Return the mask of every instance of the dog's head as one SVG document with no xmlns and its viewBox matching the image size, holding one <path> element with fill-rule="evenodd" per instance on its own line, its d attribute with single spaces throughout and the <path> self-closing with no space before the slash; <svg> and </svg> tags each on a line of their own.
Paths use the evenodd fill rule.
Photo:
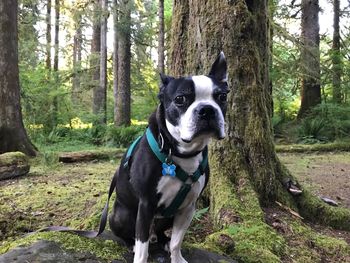
<svg viewBox="0 0 350 263">
<path fill-rule="evenodd" d="M 162 85 L 158 96 L 164 109 L 166 126 L 172 136 L 180 143 L 190 144 L 194 141 L 214 137 L 222 140 L 225 136 L 225 125 L 224 118 L 227 106 L 227 93 L 229 92 L 227 82 L 227 63 L 222 51 L 213 64 L 208 75 L 201 75 L 186 77 L 174 78 L 169 76 L 161 75 Z"/>
</svg>

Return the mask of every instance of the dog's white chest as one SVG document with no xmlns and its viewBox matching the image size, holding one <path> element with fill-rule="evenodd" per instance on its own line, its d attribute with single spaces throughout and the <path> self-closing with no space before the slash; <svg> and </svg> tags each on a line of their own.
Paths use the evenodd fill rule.
<svg viewBox="0 0 350 263">
<path fill-rule="evenodd" d="M 167 176 L 162 176 L 158 184 L 157 188 L 157 192 L 161 194 L 160 199 L 158 203 L 158 207 L 162 205 L 168 207 L 174 199 L 179 191 L 184 182 L 175 177 Z M 200 176 L 197 182 L 193 183 L 190 191 L 181 205 L 179 209 L 183 208 L 191 204 L 196 201 L 204 187 L 205 183 L 205 176 L 204 174 Z M 174 157 L 173 159 L 176 164 L 180 165 L 183 170 L 189 174 L 193 174 L 197 169 L 199 165 L 202 160 L 202 154 L 198 154 L 197 156 L 187 159 L 180 158 Z M 191 183 L 191 179 L 188 179 L 187 183 Z"/>
</svg>

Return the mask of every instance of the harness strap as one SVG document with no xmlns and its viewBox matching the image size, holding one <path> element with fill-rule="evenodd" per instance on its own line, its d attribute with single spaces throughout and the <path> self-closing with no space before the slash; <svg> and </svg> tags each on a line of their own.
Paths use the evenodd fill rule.
<svg viewBox="0 0 350 263">
<path fill-rule="evenodd" d="M 174 215 L 174 214 L 178 209 L 181 205 L 185 199 L 187 195 L 191 189 L 191 184 L 184 183 L 181 187 L 179 191 L 173 200 L 168 207 L 164 208 L 161 213 L 163 217 L 170 217 Z"/>
<path fill-rule="evenodd" d="M 140 141 L 142 137 L 143 136 L 138 136 L 140 137 L 137 137 L 134 141 L 129 147 L 127 151 L 127 153 L 123 164 L 124 168 L 127 168 L 129 166 L 129 162 L 133 152 L 136 146 Z"/>
<path fill-rule="evenodd" d="M 151 149 L 156 156 L 162 164 L 163 163 L 166 161 L 166 155 L 161 152 L 157 142 L 151 131 L 149 127 L 146 130 L 146 137 L 149 145 Z"/>
<path fill-rule="evenodd" d="M 200 177 L 203 173 L 208 164 L 208 150 L 206 146 L 202 153 L 203 154 L 203 158 L 197 170 L 191 175 L 184 171 L 181 167 L 177 166 L 175 176 L 184 183 L 183 184 L 178 192 L 168 207 L 164 208 L 161 212 L 164 217 L 170 217 L 174 215 L 185 199 L 187 195 L 191 189 L 192 185 L 185 182 L 190 178 L 193 184 L 198 181 Z M 167 157 L 159 148 L 158 142 L 157 142 L 150 129 L 151 128 L 147 128 L 146 133 L 146 137 L 149 145 L 153 152 L 157 157 L 161 163 L 165 163 L 167 158 Z"/>
</svg>

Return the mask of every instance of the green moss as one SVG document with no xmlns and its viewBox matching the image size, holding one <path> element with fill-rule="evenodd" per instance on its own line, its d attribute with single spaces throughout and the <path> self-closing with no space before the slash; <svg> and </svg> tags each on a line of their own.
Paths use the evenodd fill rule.
<svg viewBox="0 0 350 263">
<path fill-rule="evenodd" d="M 109 260 L 118 259 L 123 259 L 123 255 L 126 251 L 126 248 L 123 247 L 110 240 L 105 241 L 98 239 L 90 239 L 71 234 L 66 233 L 54 232 L 44 232 L 28 236 L 22 239 L 20 239 L 14 242 L 8 243 L 0 247 L 0 254 L 6 253 L 8 251 L 16 247 L 21 246 L 27 246 L 33 243 L 38 240 L 45 240 L 54 241 L 60 244 L 64 249 L 71 250 L 79 252 L 88 252 L 92 254 L 101 259 Z"/>
<path fill-rule="evenodd" d="M 9 237 L 15 237 L 29 231 L 33 231 L 49 225 L 59 225 L 88 230 L 97 228 L 100 214 L 107 199 L 107 194 L 110 182 L 117 165 L 115 162 L 102 162 L 98 163 L 61 165 L 50 169 L 41 165 L 32 166 L 32 170 L 27 177 L 17 181 L 16 184 L 6 184 L 1 187 L 0 198 L 0 230 L 5 234 L 0 237 L 0 241 Z"/>
<path fill-rule="evenodd" d="M 302 144 L 282 145 L 276 145 L 276 151 L 280 153 L 284 152 L 287 153 L 301 153 L 316 152 L 320 152 L 341 151 L 350 151 L 350 142 L 333 142 L 335 143 L 320 144 L 316 144 L 308 145 Z"/>
<path fill-rule="evenodd" d="M 315 236 L 314 240 L 315 244 L 315 246 L 322 250 L 329 255 L 336 255 L 341 254 L 350 256 L 350 246 L 343 240 L 341 240 L 324 235 L 319 234 Z"/>
<path fill-rule="evenodd" d="M 334 262 L 346 262 L 341 259 L 349 259 L 350 255 L 350 246 L 345 241 L 341 240 L 322 234 L 316 232 L 308 226 L 304 224 L 298 220 L 294 220 L 289 222 L 290 229 L 293 236 L 288 238 L 290 242 L 288 249 L 288 253 L 295 262 L 305 263 L 309 263 L 320 262 L 322 259 L 322 255 L 327 255 L 328 259 Z"/>
<path fill-rule="evenodd" d="M 243 223 L 235 225 L 232 225 L 226 229 L 211 235 L 206 239 L 205 246 L 207 249 L 226 254 L 234 258 L 238 258 L 243 262 L 265 262 L 263 263 L 279 262 L 286 249 L 286 243 L 284 239 L 270 227 L 262 222 L 256 221 L 248 221 Z M 224 241 L 230 239 L 234 242 L 234 249 L 231 243 L 226 241 Z"/>
<path fill-rule="evenodd" d="M 214 216 L 216 223 L 225 224 L 223 218 L 223 214 L 235 214 L 242 220 L 263 219 L 263 212 L 261 209 L 258 197 L 250 182 L 249 176 L 246 172 L 240 165 L 243 165 L 240 159 L 239 153 L 234 151 L 230 152 L 226 151 L 221 152 L 226 156 L 230 156 L 230 158 L 224 158 L 216 153 L 210 155 L 211 173 L 210 187 L 211 197 L 211 214 Z M 231 223 L 229 219 L 227 223 Z M 233 167 L 233 164 L 238 165 Z"/>
<path fill-rule="evenodd" d="M 0 154 L 0 166 L 5 166 L 9 165 L 22 163 L 27 164 L 28 162 L 28 158 L 24 153 L 20 152 L 5 152 L 7 153 Z"/>
<path fill-rule="evenodd" d="M 326 204 L 318 198 L 309 192 L 305 188 L 303 193 L 299 198 L 298 196 L 297 202 L 300 214 L 304 217 L 312 222 L 316 222 L 333 227 L 337 229 L 350 230 L 350 210 L 345 208 L 334 207 Z"/>
</svg>

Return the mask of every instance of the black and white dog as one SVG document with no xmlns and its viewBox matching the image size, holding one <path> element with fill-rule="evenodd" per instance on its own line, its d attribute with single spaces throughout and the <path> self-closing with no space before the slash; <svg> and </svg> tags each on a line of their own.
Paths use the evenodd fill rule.
<svg viewBox="0 0 350 263">
<path fill-rule="evenodd" d="M 208 182 L 209 174 L 209 169 L 207 165 L 197 181 L 191 184 L 191 189 L 172 217 L 163 217 L 160 211 L 171 204 L 184 182 L 175 177 L 162 175 L 162 164 L 150 147 L 145 134 L 136 146 L 128 163 L 128 167 L 121 165 L 117 174 L 117 184 L 116 188 L 117 196 L 109 221 L 112 231 L 130 245 L 134 244 L 134 263 L 147 263 L 149 242 L 155 240 L 159 243 L 169 246 L 172 263 L 183 263 L 188 262 L 181 256 L 181 245 L 186 231 L 189 226 L 195 212 L 195 202 Z M 162 85 L 158 96 L 161 103 L 149 119 L 149 128 L 159 144 L 160 150 L 171 159 L 174 165 L 178 166 L 189 175 L 193 174 L 198 168 L 203 158 L 202 152 L 207 146 L 211 138 L 223 139 L 225 135 L 225 123 L 224 118 L 227 105 L 227 63 L 222 51 L 213 64 L 209 74 L 177 78 L 161 75 Z M 163 232 L 172 227 L 172 232 L 169 245 L 169 239 Z"/>
</svg>

